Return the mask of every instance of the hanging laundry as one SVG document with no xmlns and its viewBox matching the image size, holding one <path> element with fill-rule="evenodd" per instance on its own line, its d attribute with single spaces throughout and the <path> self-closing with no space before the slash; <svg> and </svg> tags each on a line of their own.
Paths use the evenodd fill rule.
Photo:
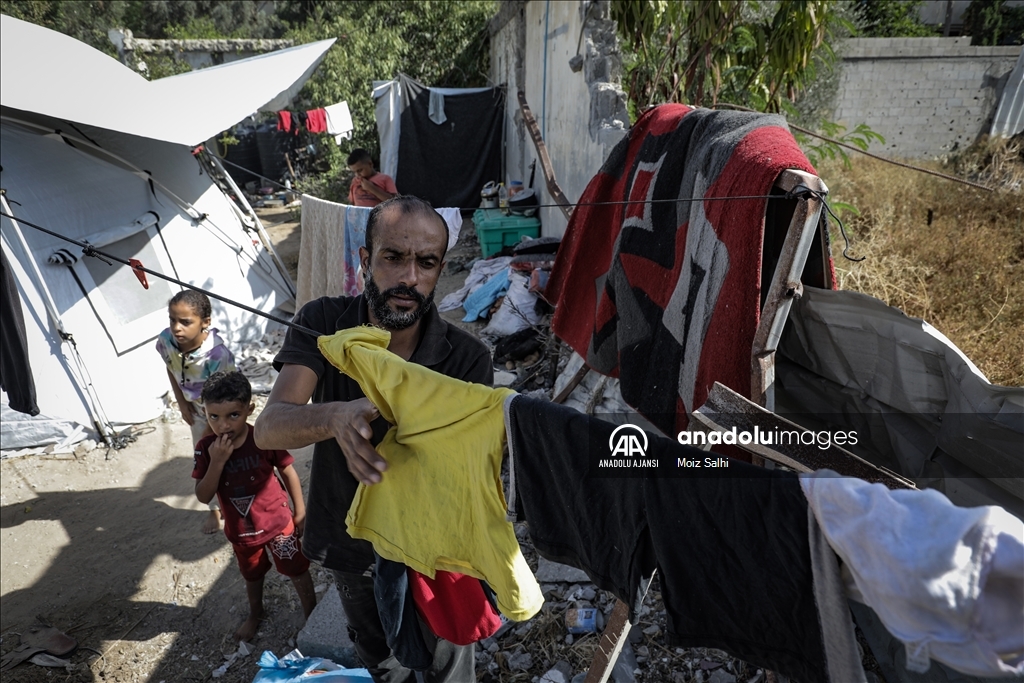
<svg viewBox="0 0 1024 683">
<path fill-rule="evenodd" d="M 431 88 L 429 92 L 428 117 L 432 122 L 439 125 L 444 123 L 447 119 L 445 112 L 445 102 L 444 95 L 436 89 Z"/>
<path fill-rule="evenodd" d="M 871 607 L 890 633 L 905 644 L 907 669 L 920 673 L 928 671 L 931 658 L 958 671 L 975 676 L 992 677 L 1024 674 L 1024 523 L 1003 509 L 992 505 L 967 508 L 954 506 L 943 493 L 933 490 L 895 490 L 824 470 L 802 475 L 799 480 L 811 508 L 831 547 L 840 556 L 850 580 L 847 589 L 852 598 Z"/>
<path fill-rule="evenodd" d="M 277 125 L 277 131 L 291 132 L 292 128 L 292 114 L 288 111 L 280 111 L 276 113 L 278 118 Z"/>
<path fill-rule="evenodd" d="M 617 426 L 552 402 L 517 395 L 508 402 L 507 419 L 510 467 L 518 497 L 508 503 L 512 512 L 520 503 L 536 548 L 544 557 L 583 569 L 599 587 L 609 590 L 630 606 L 634 620 L 649 577 L 656 565 L 667 615 L 669 644 L 681 647 L 711 647 L 806 683 L 849 683 L 865 680 L 852 638 L 832 639 L 826 651 L 823 634 L 834 633 L 837 618 L 852 633 L 849 612 L 821 613 L 816 593 L 829 587 L 813 580 L 816 574 L 809 541 L 809 510 L 796 475 L 733 461 L 720 471 L 693 470 L 692 476 L 591 477 L 591 468 L 600 453 L 608 458 L 610 437 Z M 709 454 L 650 433 L 645 457 L 672 464 L 684 458 L 703 462 Z M 840 593 L 827 604 L 843 604 Z M 833 582 L 833 594 L 841 589 Z"/>
<path fill-rule="evenodd" d="M 502 624 L 496 609 L 488 599 L 480 580 L 463 574 L 441 571 L 437 571 L 433 579 L 408 568 L 409 583 L 418 612 L 434 634 L 457 645 L 468 645 L 493 635 Z"/>
<path fill-rule="evenodd" d="M 538 612 L 543 604 L 542 593 L 520 550 L 512 525 L 505 518 L 500 471 L 504 438 L 503 401 L 515 392 L 462 382 L 405 361 L 387 350 L 390 332 L 365 326 L 318 338 L 318 346 L 324 357 L 342 372 L 354 379 L 392 427 L 376 449 L 389 463 L 381 482 L 372 486 L 359 485 L 346 519 L 349 536 L 370 540 L 381 557 L 404 564 L 422 574 L 433 578 L 437 569 L 484 579 L 495 591 L 500 611 L 512 620 L 526 620 Z"/>
<path fill-rule="evenodd" d="M 1 251 L 0 256 L 0 341 L 0 387 L 8 394 L 9 406 L 13 410 L 33 416 L 38 415 L 40 410 L 37 404 L 36 390 L 29 360 L 26 331 L 22 306 L 14 274 L 8 261 L 6 251 Z"/>
<path fill-rule="evenodd" d="M 326 111 L 322 108 L 311 110 L 306 111 L 307 118 L 305 124 L 307 131 L 311 133 L 322 133 L 327 132 L 327 126 Z"/>
<path fill-rule="evenodd" d="M 344 138 L 346 140 L 351 139 L 354 128 L 348 103 L 344 101 L 324 108 L 326 119 L 326 132 L 334 136 L 336 144 L 340 146 Z"/>
<path fill-rule="evenodd" d="M 703 201 L 737 196 L 766 195 L 782 170 L 791 168 L 814 172 L 780 116 L 700 109 L 667 103 L 648 110 L 611 153 L 599 173 L 590 181 L 570 220 L 546 288 L 546 299 L 557 304 L 551 329 L 601 374 L 620 377 L 623 398 L 665 433 L 676 433 L 686 426 L 689 413 L 704 403 L 708 390 L 716 380 L 749 397 L 750 383 L 750 351 L 760 312 L 761 262 L 766 200 Z M 639 328 L 651 333 L 637 335 Z"/>
<path fill-rule="evenodd" d="M 424 640 L 405 565 L 382 558 L 379 554 L 375 553 L 374 582 L 374 595 L 386 642 L 392 653 L 402 666 L 418 671 L 424 671 L 429 668 L 433 661 L 433 648 L 428 648 Z"/>
<path fill-rule="evenodd" d="M 460 208 L 451 207 L 434 208 L 442 217 L 445 221 L 448 228 L 448 241 L 446 249 L 446 253 L 455 247 L 460 235 L 463 221 Z"/>
<path fill-rule="evenodd" d="M 362 290 L 362 279 L 359 274 L 360 266 L 358 249 L 365 244 L 365 228 L 371 209 L 338 204 L 302 194 L 301 234 L 296 301 L 297 307 L 322 296 L 357 296 Z"/>
</svg>

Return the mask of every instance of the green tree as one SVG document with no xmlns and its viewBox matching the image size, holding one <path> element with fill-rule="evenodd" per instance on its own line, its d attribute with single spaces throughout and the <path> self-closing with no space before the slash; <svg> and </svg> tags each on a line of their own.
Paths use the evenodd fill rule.
<svg viewBox="0 0 1024 683">
<path fill-rule="evenodd" d="M 121 24 L 127 4 L 127 0 L 0 0 L 0 12 L 68 35 L 105 53 L 115 56 L 116 50 L 107 37 L 107 30 Z"/>
<path fill-rule="evenodd" d="M 764 111 L 781 111 L 785 102 L 793 102 L 821 67 L 830 68 L 837 58 L 831 46 L 837 31 L 851 32 L 854 28 L 837 10 L 838 3 L 827 0 L 780 0 L 770 3 L 717 0 L 670 2 L 663 0 L 613 0 L 612 11 L 627 49 L 627 79 L 629 99 L 635 108 L 667 101 L 685 101 L 701 106 L 726 101 Z"/>
<path fill-rule="evenodd" d="M 920 8 L 923 4 L 923 0 L 857 0 L 855 7 L 861 29 L 861 34 L 866 37 L 917 37 L 933 36 L 937 33 L 930 27 L 922 23 L 919 17 Z"/>
<path fill-rule="evenodd" d="M 779 0 L 764 3 L 738 0 L 612 0 L 612 12 L 624 44 L 628 101 L 632 115 L 646 107 L 663 102 L 684 102 L 701 106 L 731 105 L 763 112 L 782 112 L 821 132 L 863 149 L 882 137 L 863 124 L 849 130 L 824 118 L 825 109 L 820 92 L 800 108 L 796 105 L 812 83 L 821 82 L 824 71 L 830 74 L 838 58 L 832 46 L 840 38 L 855 32 L 846 4 L 829 0 Z M 797 138 L 813 162 L 836 157 L 848 160 L 843 148 L 828 142 L 816 142 L 798 133 Z"/>
<path fill-rule="evenodd" d="M 972 0 L 964 16 L 964 33 L 971 36 L 971 44 L 985 46 L 1008 45 L 1019 45 L 1024 43 L 1024 7 L 1016 6 L 1009 6 L 1006 0 Z"/>
</svg>

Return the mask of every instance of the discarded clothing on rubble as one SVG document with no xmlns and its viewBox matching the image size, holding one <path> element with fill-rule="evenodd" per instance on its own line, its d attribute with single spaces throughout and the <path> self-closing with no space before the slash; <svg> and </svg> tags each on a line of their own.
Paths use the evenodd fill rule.
<svg viewBox="0 0 1024 683">
<path fill-rule="evenodd" d="M 540 334 L 536 329 L 530 327 L 499 339 L 495 346 L 494 355 L 494 362 L 499 364 L 512 360 L 521 360 L 542 348 L 543 344 Z"/>
<path fill-rule="evenodd" d="M 522 507 L 535 547 L 545 558 L 583 569 L 599 587 L 611 591 L 629 606 L 634 621 L 648 580 L 656 565 L 668 619 L 668 642 L 681 647 L 716 647 L 749 662 L 809 683 L 824 681 L 840 683 L 863 680 L 858 659 L 848 651 L 855 646 L 850 638 L 834 643 L 837 652 L 826 652 L 822 634 L 834 632 L 832 620 L 850 621 L 849 610 L 822 615 L 815 591 L 828 589 L 816 581 L 809 540 L 809 511 L 796 475 L 731 461 L 727 469 L 694 471 L 693 475 L 603 478 L 590 475 L 598 453 L 607 457 L 611 435 L 617 426 L 552 402 L 516 395 L 508 401 L 506 422 L 514 499 L 509 508 Z M 680 457 L 703 461 L 708 454 L 651 433 L 645 457 L 675 464 Z M 833 654 L 841 663 L 856 662 L 855 670 L 828 661 Z M 842 597 L 833 595 L 832 606 Z"/>
<path fill-rule="evenodd" d="M 831 547 L 843 559 L 850 597 L 873 608 L 888 631 L 905 645 L 907 668 L 920 673 L 929 670 L 931 658 L 963 673 L 986 677 L 1024 674 L 1024 523 L 997 506 L 955 507 L 942 493 L 934 490 L 895 490 L 823 470 L 801 475 L 800 482 L 810 506 Z"/>
<path fill-rule="evenodd" d="M 469 575 L 486 581 L 495 590 L 500 611 L 512 620 L 527 620 L 539 611 L 544 601 L 541 591 L 521 552 L 511 524 L 505 519 L 500 470 L 504 437 L 503 400 L 515 392 L 459 381 L 406 361 L 387 350 L 390 332 L 364 325 L 318 338 L 318 348 L 328 361 L 357 382 L 384 419 L 393 425 L 376 449 L 389 463 L 381 482 L 370 487 L 359 485 L 346 519 L 349 536 L 371 541 L 378 554 L 433 578 L 437 569 Z"/>
<path fill-rule="evenodd" d="M 490 259 L 475 261 L 463 285 L 460 289 L 445 296 L 437 307 L 440 312 L 456 309 L 462 305 L 466 297 L 481 287 L 493 276 L 508 267 L 511 257 L 498 257 Z"/>
<path fill-rule="evenodd" d="M 483 317 L 498 298 L 506 293 L 509 287 L 509 271 L 507 267 L 489 278 L 485 284 L 468 296 L 463 304 L 466 314 L 462 320 L 466 322 L 475 321 Z"/>
<path fill-rule="evenodd" d="M 371 675 L 367 669 L 350 669 L 341 667 L 329 659 L 317 657 L 304 657 L 297 649 L 280 658 L 276 657 L 273 652 L 266 650 L 262 654 L 257 663 L 260 670 L 251 683 L 305 683 L 311 681 L 333 683 L 371 683 Z"/>
<path fill-rule="evenodd" d="M 715 380 L 749 397 L 750 350 L 760 313 L 761 261 L 766 199 L 707 201 L 736 196 L 767 195 L 782 170 L 790 168 L 814 172 L 780 116 L 700 109 L 669 103 L 648 110 L 610 154 L 599 172 L 589 183 L 569 221 L 545 295 L 556 307 L 551 329 L 600 373 L 620 378 L 623 398 L 664 432 L 673 434 L 685 427 L 690 412 L 702 405 Z"/>
<path fill-rule="evenodd" d="M 498 338 L 509 335 L 539 323 L 541 317 L 536 308 L 537 295 L 529 290 L 529 277 L 520 272 L 510 272 L 508 278 L 508 287 L 503 300 L 497 311 L 492 315 L 488 324 L 479 334 L 484 338 Z"/>
</svg>

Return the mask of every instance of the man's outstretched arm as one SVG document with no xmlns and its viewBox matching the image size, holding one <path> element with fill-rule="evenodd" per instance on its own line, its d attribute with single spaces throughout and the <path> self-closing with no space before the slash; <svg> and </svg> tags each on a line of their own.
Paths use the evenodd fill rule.
<svg viewBox="0 0 1024 683">
<path fill-rule="evenodd" d="M 377 411 L 365 397 L 356 401 L 309 404 L 318 380 L 316 373 L 306 366 L 286 363 L 277 378 L 267 404 L 254 425 L 254 438 L 258 447 L 267 450 L 286 450 L 299 448 L 332 438 L 337 440 L 347 461 L 348 468 L 358 481 L 367 485 L 379 482 L 386 463 L 369 442 L 373 432 L 369 423 L 379 415 Z"/>
</svg>

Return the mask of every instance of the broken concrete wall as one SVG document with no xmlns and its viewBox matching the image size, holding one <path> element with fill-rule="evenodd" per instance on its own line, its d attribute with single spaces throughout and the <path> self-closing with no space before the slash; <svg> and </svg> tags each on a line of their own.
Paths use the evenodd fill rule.
<svg viewBox="0 0 1024 683">
<path fill-rule="evenodd" d="M 147 55 L 167 55 L 188 63 L 192 70 L 228 63 L 261 54 L 291 47 L 295 44 L 291 39 L 147 39 L 135 38 L 129 29 L 113 29 L 108 32 L 108 37 L 117 49 L 120 61 L 131 69 L 139 70 Z"/>
<path fill-rule="evenodd" d="M 844 47 L 835 120 L 849 127 L 865 123 L 886 138 L 885 151 L 888 155 L 915 158 L 936 157 L 967 146 L 989 131 L 998 98 L 1021 50 L 1019 46 L 997 47 L 970 46 L 970 37 L 958 38 L 862 38 L 849 40 Z"/>
<path fill-rule="evenodd" d="M 538 156 L 518 108 L 517 90 L 523 90 L 547 146 L 557 181 L 570 202 L 578 199 L 613 147 L 624 136 L 629 124 L 625 96 L 620 87 L 621 64 L 614 22 L 610 20 L 610 3 L 606 0 L 564 2 L 533 0 L 526 2 L 506 2 L 491 22 L 491 81 L 508 86 L 505 124 L 505 181 L 518 180 L 529 183 L 530 165 Z M 561 236 L 568 223 L 559 208 L 543 208 L 540 212 L 543 236 Z M 539 163 L 534 182 L 541 204 L 552 204 Z"/>
</svg>

